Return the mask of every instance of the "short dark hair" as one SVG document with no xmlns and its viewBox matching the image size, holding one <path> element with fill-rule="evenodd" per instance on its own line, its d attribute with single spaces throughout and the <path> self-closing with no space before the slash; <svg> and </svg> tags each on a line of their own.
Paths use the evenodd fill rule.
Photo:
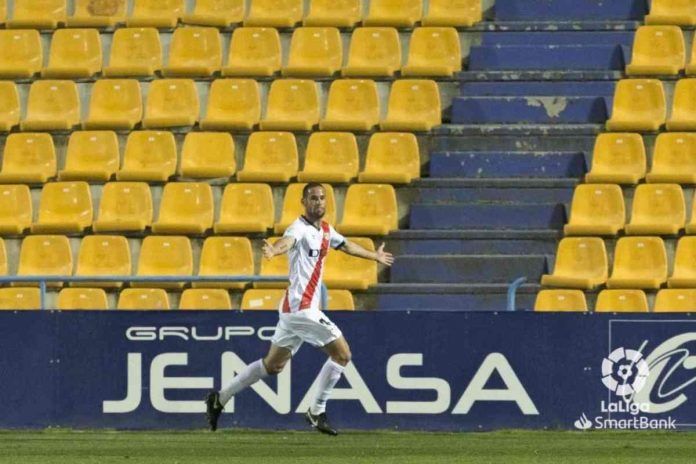
<svg viewBox="0 0 696 464">
<path fill-rule="evenodd" d="M 316 182 L 311 182 L 304 186 L 302 194 L 302 199 L 306 199 L 308 194 L 310 190 L 317 187 L 322 187 L 320 188 L 325 189 L 323 185 L 323 184 Z"/>
</svg>

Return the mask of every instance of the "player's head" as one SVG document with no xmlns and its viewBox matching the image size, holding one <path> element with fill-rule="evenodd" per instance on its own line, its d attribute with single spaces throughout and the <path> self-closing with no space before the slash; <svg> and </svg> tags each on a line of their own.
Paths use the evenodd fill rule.
<svg viewBox="0 0 696 464">
<path fill-rule="evenodd" d="M 305 216 L 310 220 L 314 221 L 323 218 L 326 211 L 326 205 L 325 188 L 321 183 L 310 182 L 303 188 L 302 203 L 305 209 Z"/>
</svg>

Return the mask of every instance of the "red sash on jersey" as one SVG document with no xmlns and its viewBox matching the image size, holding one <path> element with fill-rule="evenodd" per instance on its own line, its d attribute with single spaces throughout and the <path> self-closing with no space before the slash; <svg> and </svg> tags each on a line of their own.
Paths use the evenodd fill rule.
<svg viewBox="0 0 696 464">
<path fill-rule="evenodd" d="M 323 235 L 318 261 L 315 265 L 313 272 L 301 300 L 299 310 L 309 309 L 317 287 L 321 273 L 325 256 L 327 255 L 330 241 L 330 229 L 328 223 L 322 220 L 321 227 Z M 288 292 L 286 289 L 282 311 L 284 313 L 290 312 L 289 300 L 288 296 Z"/>
</svg>

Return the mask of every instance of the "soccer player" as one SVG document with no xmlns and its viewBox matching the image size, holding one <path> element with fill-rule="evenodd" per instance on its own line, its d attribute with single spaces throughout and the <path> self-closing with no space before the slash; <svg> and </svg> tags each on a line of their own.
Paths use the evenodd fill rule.
<svg viewBox="0 0 696 464">
<path fill-rule="evenodd" d="M 308 183 L 303 190 L 302 201 L 305 211 L 285 232 L 282 238 L 272 245 L 264 240 L 263 254 L 266 259 L 288 252 L 289 256 L 289 286 L 279 305 L 279 320 L 267 356 L 246 366 L 223 390 L 210 392 L 206 398 L 206 416 L 211 430 L 215 431 L 220 416 L 226 403 L 236 394 L 263 378 L 280 373 L 288 361 L 298 350 L 304 341 L 321 348 L 329 357 L 319 373 L 318 393 L 305 416 L 306 421 L 320 432 L 337 436 L 337 431 L 329 424 L 326 414 L 326 404 L 345 367 L 351 360 L 350 348 L 340 329 L 319 309 L 324 262 L 330 246 L 350 255 L 373 260 L 390 267 L 394 260 L 392 254 L 384 251 L 384 244 L 373 252 L 347 240 L 323 219 L 326 211 L 325 187 L 318 183 Z"/>
</svg>

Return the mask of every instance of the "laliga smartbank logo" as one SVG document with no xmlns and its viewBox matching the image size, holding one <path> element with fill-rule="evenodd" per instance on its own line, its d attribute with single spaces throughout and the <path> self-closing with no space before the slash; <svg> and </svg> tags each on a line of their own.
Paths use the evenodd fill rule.
<svg viewBox="0 0 696 464">
<path fill-rule="evenodd" d="M 641 402 L 641 398 L 649 398 L 649 392 L 645 395 L 639 395 L 645 389 L 650 373 L 650 363 L 644 358 L 642 353 L 648 343 L 646 339 L 638 350 L 621 347 L 614 350 L 602 361 L 602 382 L 612 393 L 611 397 L 616 397 L 613 401 L 601 400 L 600 405 L 601 414 L 591 419 L 583 412 L 580 417 L 574 423 L 575 428 L 580 430 L 599 429 L 676 429 L 676 423 L 671 417 L 656 419 L 643 415 L 653 413 L 652 405 L 649 401 Z M 654 351 L 648 358 L 653 357 Z"/>
</svg>

